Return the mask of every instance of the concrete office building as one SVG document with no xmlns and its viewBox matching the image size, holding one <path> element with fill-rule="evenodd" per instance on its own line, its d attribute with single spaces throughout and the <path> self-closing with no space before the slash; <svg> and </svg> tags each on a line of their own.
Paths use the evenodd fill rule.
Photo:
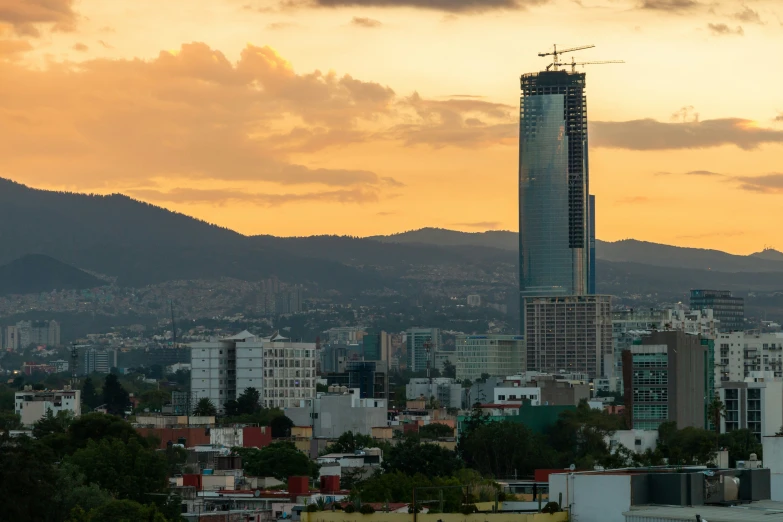
<svg viewBox="0 0 783 522">
<path fill-rule="evenodd" d="M 456 340 L 456 379 L 461 380 L 468 379 L 473 381 L 485 374 L 492 376 L 514 375 L 526 371 L 524 336 L 487 334 L 485 335 L 457 335 Z"/>
<path fill-rule="evenodd" d="M 30 427 L 45 416 L 48 410 L 55 415 L 61 411 L 69 411 L 75 418 L 81 415 L 81 390 L 72 390 L 68 385 L 62 390 L 43 390 L 39 391 L 33 390 L 31 386 L 25 386 L 24 390 L 15 393 L 15 412 L 20 416 L 22 424 L 26 427 Z"/>
<path fill-rule="evenodd" d="M 721 419 L 720 432 L 724 433 L 741 429 L 747 429 L 753 433 L 760 443 L 763 437 L 775 436 L 783 425 L 783 379 L 766 376 L 764 377 L 752 377 L 742 382 L 725 382 L 716 390 L 726 409 L 725 414 Z"/>
<path fill-rule="evenodd" d="M 412 378 L 406 386 L 406 396 L 407 400 L 416 400 L 423 396 L 427 404 L 433 398 L 439 402 L 441 407 L 452 408 L 462 408 L 463 391 L 462 384 L 450 378 L 433 378 L 431 386 L 428 378 Z"/>
<path fill-rule="evenodd" d="M 715 374 L 716 382 L 735 382 L 742 381 L 751 376 L 753 372 L 765 372 L 774 377 L 783 377 L 783 333 L 760 333 L 756 331 L 740 332 L 721 333 L 716 340 L 716 363 Z"/>
<path fill-rule="evenodd" d="M 547 373 L 578 372 L 587 374 L 592 378 L 610 375 L 613 370 L 611 296 L 587 296 L 533 297 L 525 300 L 525 329 L 526 363 L 527 369 Z"/>
<path fill-rule="evenodd" d="M 334 344 L 356 344 L 362 340 L 364 331 L 362 327 L 335 327 L 327 330 L 328 342 Z"/>
<path fill-rule="evenodd" d="M 705 339 L 715 339 L 718 335 L 720 322 L 715 319 L 713 311 L 709 309 L 701 310 L 690 310 L 682 306 L 669 309 L 635 309 L 612 312 L 612 333 L 615 369 L 614 376 L 622 376 L 622 352 L 628 349 L 643 337 L 655 331 L 682 331 L 689 334 L 698 335 Z"/>
<path fill-rule="evenodd" d="M 587 110 L 585 90 L 586 74 L 559 70 L 554 70 L 522 75 L 521 79 L 519 165 L 519 278 L 523 331 L 526 331 L 525 297 L 584 295 L 590 291 L 590 217 Z"/>
<path fill-rule="evenodd" d="M 237 335 L 212 342 L 191 343 L 191 392 L 195 400 L 209 398 L 219 411 L 223 411 L 225 403 L 230 400 L 236 400 L 248 388 L 254 388 L 260 392 L 261 405 L 265 407 L 286 407 L 304 398 L 312 398 L 315 394 L 316 373 L 315 360 L 315 344 L 292 342 L 285 338 L 277 335 L 271 338 L 258 338 L 245 330 Z"/>
<path fill-rule="evenodd" d="M 316 398 L 298 400 L 284 408 L 284 413 L 297 426 L 313 426 L 313 438 L 336 438 L 348 431 L 365 435 L 372 435 L 372 428 L 388 426 L 387 413 L 387 401 L 383 399 L 361 399 L 358 395 L 358 390 L 350 390 L 344 387 L 332 389 L 329 393 L 319 393 Z"/>
<path fill-rule="evenodd" d="M 359 398 L 368 398 L 389 399 L 389 385 L 388 364 L 382 361 L 346 361 L 345 366 L 345 372 L 322 374 L 322 378 L 326 379 L 328 386 L 344 386 L 350 389 L 358 390 Z"/>
<path fill-rule="evenodd" d="M 720 321 L 719 328 L 721 332 L 727 332 L 742 331 L 745 329 L 744 312 L 744 298 L 733 297 L 730 291 L 697 289 L 691 290 L 690 299 L 690 309 L 699 310 L 709 309 L 713 310 L 715 319 Z"/>
<path fill-rule="evenodd" d="M 707 375 L 713 370 L 708 362 L 710 351 L 698 336 L 689 335 L 678 331 L 656 332 L 642 339 L 642 345 L 635 345 L 623 352 L 623 377 L 626 413 L 631 428 L 656 430 L 662 422 L 675 421 L 680 429 L 690 426 L 701 428 L 706 428 L 706 403 L 715 395 Z"/>
<path fill-rule="evenodd" d="M 426 370 L 429 362 L 431 369 L 435 369 L 434 362 L 435 352 L 440 350 L 442 343 L 440 330 L 436 328 L 411 328 L 406 331 L 407 357 L 407 370 L 414 372 Z"/>
<path fill-rule="evenodd" d="M 98 348 L 85 348 L 84 357 L 83 373 L 87 375 L 94 373 L 109 374 L 112 368 L 117 368 L 117 350 Z"/>
</svg>

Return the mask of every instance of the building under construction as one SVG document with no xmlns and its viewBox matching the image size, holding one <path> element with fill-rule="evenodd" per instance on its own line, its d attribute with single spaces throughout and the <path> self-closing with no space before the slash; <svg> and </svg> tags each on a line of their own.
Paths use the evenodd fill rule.
<svg viewBox="0 0 783 522">
<path fill-rule="evenodd" d="M 587 112 L 585 90 L 585 74 L 559 70 L 522 75 L 521 80 L 519 172 L 520 234 L 520 292 L 522 298 L 532 296 L 585 295 L 589 290 L 589 248 L 591 232 L 590 228 Z"/>
</svg>

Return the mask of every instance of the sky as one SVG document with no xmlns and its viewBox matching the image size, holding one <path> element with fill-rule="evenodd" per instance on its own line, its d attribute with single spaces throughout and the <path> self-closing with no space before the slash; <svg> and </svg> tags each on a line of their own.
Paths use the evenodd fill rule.
<svg viewBox="0 0 783 522">
<path fill-rule="evenodd" d="M 597 197 L 597 237 L 608 242 L 628 238 L 746 254 L 778 245 L 775 225 L 783 219 L 783 71 L 778 64 L 783 42 L 783 3 L 773 0 L 275 0 L 0 0 L 0 176 L 37 188 L 101 194 L 120 193 L 249 234 L 292 236 L 331 234 L 361 236 L 392 233 L 429 226 L 471 231 L 517 228 L 519 75 L 543 69 L 549 62 L 537 55 L 553 47 L 596 46 L 563 57 L 580 61 L 622 60 L 626 63 L 580 66 L 587 73 L 591 192 Z"/>
</svg>

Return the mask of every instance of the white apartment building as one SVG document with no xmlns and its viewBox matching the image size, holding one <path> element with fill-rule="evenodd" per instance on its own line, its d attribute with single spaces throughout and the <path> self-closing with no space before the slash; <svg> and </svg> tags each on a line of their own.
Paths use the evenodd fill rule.
<svg viewBox="0 0 783 522">
<path fill-rule="evenodd" d="M 503 386 L 494 388 L 493 404 L 506 404 L 521 403 L 524 401 L 529 401 L 530 405 L 535 406 L 541 405 L 541 387 L 535 387 Z"/>
<path fill-rule="evenodd" d="M 388 426 L 388 402 L 384 399 L 360 398 L 358 389 L 350 389 L 343 387 L 338 390 L 327 393 L 319 393 L 316 399 L 311 399 L 291 401 L 290 405 L 285 408 L 284 413 L 297 426 L 313 426 L 313 437 L 335 439 L 347 431 L 351 431 L 357 434 L 372 435 L 372 428 Z"/>
<path fill-rule="evenodd" d="M 458 335 L 456 339 L 456 380 L 463 380 L 468 379 L 472 381 L 481 378 L 482 374 L 487 374 L 491 376 L 501 376 L 517 374 L 525 371 L 525 345 L 523 336 L 491 334 L 484 335 Z"/>
<path fill-rule="evenodd" d="M 66 386 L 63 390 L 43 390 L 39 391 L 33 390 L 31 386 L 25 386 L 24 390 L 15 393 L 15 412 L 20 415 L 22 424 L 28 428 L 46 415 L 47 411 L 51 411 L 55 415 L 61 411 L 69 411 L 77 418 L 81 413 L 81 390 L 71 390 L 70 386 Z"/>
<path fill-rule="evenodd" d="M 294 343 L 283 337 L 258 338 L 246 330 L 237 335 L 212 342 L 191 343 L 191 388 L 194 403 L 205 396 L 222 412 L 227 401 L 237 399 L 247 388 L 254 388 L 259 391 L 262 407 L 286 407 L 306 398 L 315 397 L 316 367 L 316 348 L 314 343 Z"/>
<path fill-rule="evenodd" d="M 742 382 L 724 382 L 721 387 L 716 390 L 726 409 L 725 414 L 721 420 L 721 433 L 742 429 L 749 429 L 761 443 L 763 437 L 775 436 L 783 424 L 783 379 L 772 377 L 770 373 L 754 372 L 754 376 L 746 379 Z"/>
<path fill-rule="evenodd" d="M 740 382 L 751 376 L 753 372 L 769 372 L 774 377 L 783 377 L 783 333 L 759 333 L 754 331 L 742 332 L 720 333 L 715 341 L 715 374 L 716 388 L 720 383 L 729 382 Z"/>
</svg>

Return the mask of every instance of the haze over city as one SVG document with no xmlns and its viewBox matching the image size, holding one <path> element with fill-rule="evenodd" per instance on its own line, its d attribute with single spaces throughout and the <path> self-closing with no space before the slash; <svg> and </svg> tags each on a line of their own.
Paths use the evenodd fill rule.
<svg viewBox="0 0 783 522">
<path fill-rule="evenodd" d="M 597 196 L 597 237 L 607 241 L 629 238 L 748 254 L 776 241 L 769 227 L 781 217 L 777 202 L 783 187 L 780 159 L 783 125 L 774 50 L 783 43 L 782 11 L 777 2 L 568 1 L 334 1 L 181 0 L 161 1 L 5 1 L 0 9 L 0 115 L 0 176 L 38 188 L 93 193 L 118 192 L 249 234 L 296 235 L 339 234 L 366 236 L 432 226 L 462 230 L 517 229 L 519 75 L 546 67 L 546 59 L 536 56 L 556 43 L 565 46 L 593 44 L 597 47 L 573 55 L 577 61 L 624 60 L 625 64 L 588 66 L 591 192 Z"/>
</svg>

